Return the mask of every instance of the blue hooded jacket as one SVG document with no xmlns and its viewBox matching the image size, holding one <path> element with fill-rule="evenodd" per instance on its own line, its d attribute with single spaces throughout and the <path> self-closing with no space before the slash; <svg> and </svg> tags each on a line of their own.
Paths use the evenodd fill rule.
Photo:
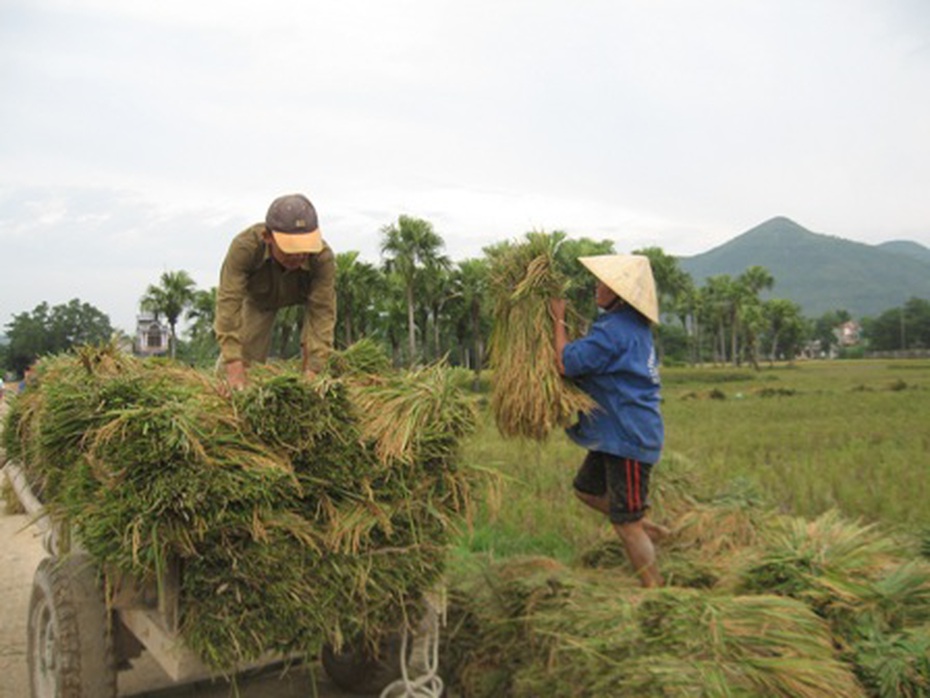
<svg viewBox="0 0 930 698">
<path fill-rule="evenodd" d="M 581 414 L 578 423 L 566 430 L 571 439 L 584 448 L 654 464 L 659 460 L 664 438 L 664 428 L 660 410 L 660 384 L 656 354 L 648 321 L 628 304 L 619 309 L 599 315 L 587 335 L 566 345 L 562 357 L 566 376 L 574 379 L 579 386 L 597 402 L 598 407 L 589 415 Z"/>
</svg>

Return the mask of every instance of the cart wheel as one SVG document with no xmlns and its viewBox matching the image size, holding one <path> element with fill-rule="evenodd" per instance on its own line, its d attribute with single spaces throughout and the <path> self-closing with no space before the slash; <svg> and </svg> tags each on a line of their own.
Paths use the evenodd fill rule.
<svg viewBox="0 0 930 698">
<path fill-rule="evenodd" d="M 63 558 L 46 558 L 41 561 L 35 573 L 29 609 L 27 632 L 28 641 L 27 658 L 32 698 L 114 698 L 116 694 L 116 673 L 113 657 L 112 641 L 103 593 L 97 581 L 95 566 L 88 556 L 70 556 Z"/>
<path fill-rule="evenodd" d="M 368 648 L 360 644 L 344 645 L 338 654 L 330 645 L 324 646 L 321 656 L 321 663 L 326 673 L 339 688 L 350 692 L 364 694 L 378 694 L 388 685 L 401 677 L 400 659 L 401 649 L 401 640 L 398 634 L 393 633 L 382 639 L 376 655 Z"/>
</svg>

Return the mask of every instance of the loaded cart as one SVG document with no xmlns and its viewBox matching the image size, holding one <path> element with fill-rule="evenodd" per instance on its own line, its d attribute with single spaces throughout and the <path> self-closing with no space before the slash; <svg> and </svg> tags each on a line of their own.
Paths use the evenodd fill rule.
<svg viewBox="0 0 930 698">
<path fill-rule="evenodd" d="M 43 544 L 48 554 L 36 569 L 28 611 L 27 640 L 27 663 L 32 698 L 109 698 L 117 695 L 117 672 L 131 667 L 130 662 L 147 650 L 172 681 L 182 684 L 207 678 L 214 674 L 178 637 L 180 570 L 176 563 L 169 564 L 156 582 L 144 584 L 124 574 L 101 572 L 91 557 L 81 550 L 80 542 L 48 518 L 19 465 L 7 461 L 2 469 L 18 499 L 43 536 Z M 438 638 L 437 601 L 427 601 L 424 616 L 409 641 L 405 631 L 385 640 L 377 657 L 361 648 L 323 649 L 320 662 L 330 678 L 342 689 L 367 694 L 383 692 L 398 697 L 421 686 L 420 695 L 440 695 L 441 682 L 436 674 Z M 289 658 L 270 655 L 263 660 L 237 669 L 246 670 L 282 663 Z M 433 693 L 422 693 L 422 686 L 433 686 Z"/>
<path fill-rule="evenodd" d="M 212 675 L 232 675 L 249 667 L 320 660 L 333 682 L 353 692 L 375 692 L 398 674 L 404 686 L 434 681 L 436 622 L 432 591 L 442 584 L 450 535 L 469 507 L 470 471 L 459 462 L 459 442 L 476 422 L 476 404 L 456 385 L 452 373 L 439 365 L 410 372 L 327 373 L 310 382 L 286 366 L 255 369 L 248 389 L 225 395 L 210 376 L 184 366 L 139 360 L 110 347 L 92 347 L 39 361 L 35 382 L 12 402 L 2 433 L 8 463 L 5 470 L 26 510 L 44 527 L 49 558 L 39 566 L 30 616 L 30 659 L 35 695 L 104 698 L 113 695 L 116 674 L 145 649 L 177 683 Z"/>
</svg>

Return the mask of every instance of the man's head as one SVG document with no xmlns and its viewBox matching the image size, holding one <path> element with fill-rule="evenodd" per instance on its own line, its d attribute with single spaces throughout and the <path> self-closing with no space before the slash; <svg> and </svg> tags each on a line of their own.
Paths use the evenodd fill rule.
<svg viewBox="0 0 930 698">
<path fill-rule="evenodd" d="M 291 194 L 279 197 L 272 202 L 266 215 L 265 225 L 268 232 L 281 252 L 287 255 L 299 255 L 314 254 L 322 251 L 323 243 L 318 224 L 317 214 L 311 202 L 302 194 Z"/>
</svg>

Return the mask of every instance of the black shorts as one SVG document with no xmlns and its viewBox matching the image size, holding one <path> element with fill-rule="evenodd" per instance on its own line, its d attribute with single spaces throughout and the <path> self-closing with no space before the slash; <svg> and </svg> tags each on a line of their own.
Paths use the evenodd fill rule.
<svg viewBox="0 0 930 698">
<path fill-rule="evenodd" d="M 652 464 L 596 451 L 589 451 L 575 477 L 573 485 L 578 492 L 595 496 L 609 495 L 609 518 L 612 523 L 621 524 L 630 523 L 641 519 L 649 505 L 648 499 L 649 483 Z"/>
</svg>

